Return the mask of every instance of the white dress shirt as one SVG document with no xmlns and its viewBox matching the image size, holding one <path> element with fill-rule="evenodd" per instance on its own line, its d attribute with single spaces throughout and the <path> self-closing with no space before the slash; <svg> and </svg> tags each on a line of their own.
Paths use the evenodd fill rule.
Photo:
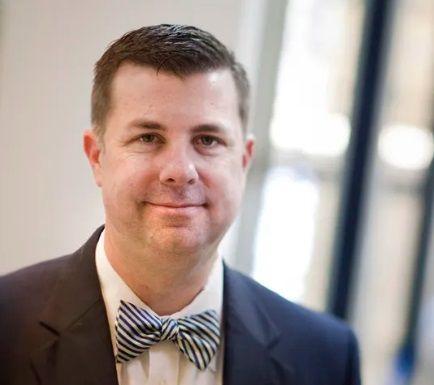
<svg viewBox="0 0 434 385">
<path fill-rule="evenodd" d="M 221 341 L 218 351 L 206 369 L 201 371 L 183 355 L 171 341 L 164 341 L 152 346 L 149 350 L 137 357 L 125 363 L 116 364 L 119 385 L 218 385 L 222 384 L 223 344 L 223 336 L 221 331 Z M 104 248 L 104 230 L 99 239 L 96 250 L 96 265 L 103 296 L 107 313 L 112 341 L 114 356 L 116 352 L 116 342 L 115 325 L 118 308 L 121 299 L 153 312 L 150 308 L 138 298 L 113 268 L 107 258 Z M 174 319 L 198 313 L 210 309 L 215 309 L 221 321 L 223 293 L 223 267 L 221 258 L 217 258 L 206 285 L 190 304 L 170 316 Z"/>
</svg>

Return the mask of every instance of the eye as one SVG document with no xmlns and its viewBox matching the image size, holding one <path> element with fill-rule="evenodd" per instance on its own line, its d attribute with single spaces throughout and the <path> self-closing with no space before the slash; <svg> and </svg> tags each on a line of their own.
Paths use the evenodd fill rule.
<svg viewBox="0 0 434 385">
<path fill-rule="evenodd" d="M 145 143 L 157 143 L 161 140 L 160 139 L 157 135 L 149 133 L 147 134 L 142 134 L 138 139 L 140 142 Z"/>
<path fill-rule="evenodd" d="M 203 135 L 197 138 L 197 140 L 198 144 L 204 147 L 213 147 L 221 142 L 219 139 L 213 136 L 207 135 Z"/>
</svg>

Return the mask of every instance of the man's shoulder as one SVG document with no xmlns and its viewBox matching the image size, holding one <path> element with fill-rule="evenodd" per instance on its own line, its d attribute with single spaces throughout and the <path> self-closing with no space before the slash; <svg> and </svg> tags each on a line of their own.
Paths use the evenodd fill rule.
<svg viewBox="0 0 434 385">
<path fill-rule="evenodd" d="M 235 321 L 242 319 L 246 327 L 250 323 L 250 329 L 258 337 L 258 341 L 269 341 L 265 344 L 273 351 L 273 356 L 286 366 L 289 362 L 291 367 L 296 369 L 308 383 L 331 383 L 360 384 L 358 345 L 354 333 L 346 323 L 330 315 L 311 310 L 287 300 L 248 277 L 231 269 L 226 269 L 225 287 L 229 292 L 225 293 L 236 306 L 228 309 L 230 313 L 237 314 Z"/>
<path fill-rule="evenodd" d="M 27 311 L 31 311 L 32 308 L 41 306 L 48 298 L 53 291 L 57 281 L 68 264 L 73 254 L 55 258 L 25 267 L 0 277 L 0 308 L 6 312 L 6 308 L 14 309 L 18 311 L 21 306 L 26 306 Z"/>
<path fill-rule="evenodd" d="M 301 338 L 324 339 L 328 339 L 336 341 L 336 337 L 345 335 L 347 337 L 353 334 L 349 326 L 344 322 L 331 315 L 310 309 L 302 305 L 293 302 L 272 291 L 251 278 L 235 270 L 230 269 L 230 273 L 250 294 L 255 300 L 257 307 L 262 309 L 265 314 L 272 318 L 274 323 L 282 330 L 287 330 Z M 287 328 L 289 324 L 292 328 Z"/>
<path fill-rule="evenodd" d="M 50 298 L 56 291 L 58 283 L 68 265 L 72 255 L 67 255 L 26 267 L 16 271 L 0 277 L 0 327 L 0 357 L 8 352 L 13 350 L 16 344 L 21 344 L 26 341 L 24 346 L 20 351 L 21 354 L 33 348 L 35 342 L 40 340 L 41 334 L 36 326 L 42 312 Z M 9 333 L 12 329 L 15 333 Z"/>
<path fill-rule="evenodd" d="M 48 289 L 53 285 L 72 257 L 72 255 L 65 255 L 28 266 L 4 275 L 0 277 L 0 298 L 5 295 L 9 300 L 13 297 L 22 293 L 33 296 Z"/>
<path fill-rule="evenodd" d="M 82 265 L 82 270 L 88 270 L 90 263 L 82 263 L 90 258 L 94 254 L 96 243 L 103 228 L 101 225 L 91 236 L 86 243 L 73 253 L 51 259 L 28 266 L 2 276 L 0 276 L 0 307 L 11 303 L 15 300 L 36 303 L 40 301 L 46 301 L 53 292 L 58 282 L 71 277 L 73 272 Z"/>
</svg>

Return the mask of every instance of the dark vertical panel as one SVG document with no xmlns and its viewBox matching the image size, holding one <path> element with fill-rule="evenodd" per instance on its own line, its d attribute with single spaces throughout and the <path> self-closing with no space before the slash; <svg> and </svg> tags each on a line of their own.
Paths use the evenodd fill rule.
<svg viewBox="0 0 434 385">
<path fill-rule="evenodd" d="M 434 207 L 434 158 L 433 158 L 428 169 L 422 197 L 422 217 L 419 232 L 419 239 L 416 257 L 414 263 L 412 279 L 412 284 L 408 309 L 406 327 L 406 332 L 396 356 L 394 365 L 393 380 L 402 383 L 410 383 L 414 373 L 415 363 L 417 360 L 417 329 L 421 307 L 421 303 L 424 284 L 426 280 L 425 274 L 433 230 L 433 220 L 432 216 Z"/>
<path fill-rule="evenodd" d="M 371 0 L 367 1 L 359 66 L 358 70 L 356 91 L 351 124 L 352 129 L 346 162 L 346 167 L 337 229 L 334 248 L 334 259 L 328 297 L 328 311 L 341 318 L 348 317 L 349 297 L 351 292 L 361 223 L 361 218 L 368 177 L 367 173 L 371 151 L 374 142 L 375 124 L 381 97 L 382 78 L 387 48 L 389 24 L 391 17 L 393 0 Z"/>
</svg>

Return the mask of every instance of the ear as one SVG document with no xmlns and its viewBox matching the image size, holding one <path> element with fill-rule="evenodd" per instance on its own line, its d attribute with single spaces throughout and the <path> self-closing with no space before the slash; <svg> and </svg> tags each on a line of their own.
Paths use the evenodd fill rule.
<svg viewBox="0 0 434 385">
<path fill-rule="evenodd" d="M 244 149 L 242 161 L 243 169 L 247 172 L 249 168 L 250 167 L 254 152 L 255 140 L 254 136 L 252 134 L 248 134 L 244 144 Z"/>
<path fill-rule="evenodd" d="M 95 134 L 93 130 L 86 130 L 83 135 L 83 148 L 93 172 L 95 182 L 100 188 L 102 183 L 101 159 L 102 150 L 102 144 Z"/>
</svg>

